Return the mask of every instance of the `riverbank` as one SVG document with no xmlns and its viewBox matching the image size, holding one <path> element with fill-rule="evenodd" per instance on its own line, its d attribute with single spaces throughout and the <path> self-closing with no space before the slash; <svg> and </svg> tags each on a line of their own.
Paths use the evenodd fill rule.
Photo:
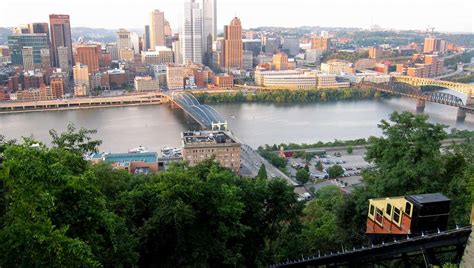
<svg viewBox="0 0 474 268">
<path fill-rule="evenodd" d="M 241 91 L 225 92 L 217 94 L 211 94 L 206 92 L 193 94 L 200 102 L 205 104 L 222 103 L 262 102 L 265 103 L 300 103 L 323 102 L 347 100 L 367 100 L 382 96 L 381 94 L 375 90 L 362 89 L 356 88 L 345 88 L 343 89 L 333 89 L 321 90 L 317 89 L 311 90 L 281 90 L 259 91 Z"/>
</svg>

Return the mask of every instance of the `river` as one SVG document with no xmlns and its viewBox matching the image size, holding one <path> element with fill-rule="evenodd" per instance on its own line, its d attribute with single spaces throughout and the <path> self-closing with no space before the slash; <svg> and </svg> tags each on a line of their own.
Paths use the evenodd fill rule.
<svg viewBox="0 0 474 268">
<path fill-rule="evenodd" d="M 275 104 L 253 103 L 217 104 L 211 105 L 227 119 L 230 129 L 244 142 L 254 147 L 264 144 L 283 143 L 303 143 L 361 138 L 382 134 L 377 126 L 381 119 L 386 119 L 394 111 L 415 111 L 415 100 L 404 98 L 391 98 L 391 99 L 301 104 Z M 38 112 L 0 115 L 0 133 L 9 138 L 19 139 L 23 136 L 31 136 L 46 143 L 50 141 L 48 130 L 53 129 L 60 131 L 64 130 L 68 122 L 74 123 L 76 126 L 99 130 L 96 138 L 103 140 L 101 151 L 122 152 L 139 145 L 144 145 L 150 150 L 158 151 L 165 146 L 180 147 L 180 132 L 193 127 L 192 121 L 179 110 L 173 110 L 167 105 L 158 105 L 154 106 L 136 106 L 128 107 Z M 429 115 L 431 122 L 440 123 L 456 128 L 474 130 L 474 115 L 467 115 L 465 122 L 456 122 L 457 108 L 427 102 L 425 112 Z"/>
</svg>

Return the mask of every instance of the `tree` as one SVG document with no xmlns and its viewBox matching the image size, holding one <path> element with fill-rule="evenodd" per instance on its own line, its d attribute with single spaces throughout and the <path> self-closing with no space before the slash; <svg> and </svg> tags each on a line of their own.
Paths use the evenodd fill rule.
<svg viewBox="0 0 474 268">
<path fill-rule="evenodd" d="M 343 168 L 339 165 L 334 165 L 328 168 L 328 174 L 330 178 L 336 178 L 344 174 L 344 172 Z"/>
<path fill-rule="evenodd" d="M 56 130 L 53 129 L 49 131 L 50 135 L 52 138 L 52 144 L 56 146 L 67 150 L 76 151 L 82 154 L 93 152 L 97 152 L 99 146 L 101 145 L 102 141 L 98 140 L 93 140 L 90 136 L 91 134 L 95 134 L 98 132 L 95 130 L 90 130 L 83 128 L 76 132 L 76 127 L 72 124 L 68 124 L 67 131 L 60 134 L 58 134 Z"/>
<path fill-rule="evenodd" d="M 322 161 L 318 160 L 315 166 L 315 168 L 319 171 L 323 171 L 324 167 L 323 166 Z"/>
<path fill-rule="evenodd" d="M 348 154 L 352 154 L 353 152 L 353 147 L 352 146 L 348 146 L 347 148 L 347 152 Z"/>
<path fill-rule="evenodd" d="M 299 169 L 296 174 L 296 179 L 302 184 L 304 184 L 308 182 L 309 180 L 309 173 L 306 169 L 302 168 L 304 169 Z"/>
<path fill-rule="evenodd" d="M 337 186 L 327 186 L 315 192 L 315 199 L 308 203 L 308 204 L 304 210 L 304 215 L 302 221 L 304 225 L 303 233 L 302 233 L 306 254 L 311 254 L 319 250 L 323 250 L 327 251 L 332 250 L 339 250 L 342 243 L 343 245 L 344 238 L 343 233 L 338 224 L 337 213 L 337 208 L 343 204 L 344 198 L 340 190 Z"/>
<path fill-rule="evenodd" d="M 258 171 L 257 178 L 265 179 L 269 178 L 268 177 L 265 165 L 262 162 Z"/>
<path fill-rule="evenodd" d="M 445 126 L 437 124 L 432 124 L 427 122 L 427 117 L 422 115 L 417 115 L 407 112 L 400 113 L 394 112 L 390 117 L 390 121 L 382 120 L 379 126 L 385 136 L 379 138 L 373 137 L 371 141 L 372 146 L 368 147 L 366 156 L 366 160 L 375 164 L 376 168 L 369 171 L 364 178 L 366 182 L 374 192 L 378 196 L 382 197 L 389 193 L 393 196 L 404 195 L 412 193 L 426 193 L 438 191 L 442 189 L 446 183 L 446 179 L 443 173 L 442 157 L 440 148 L 441 146 L 441 141 L 447 137 L 447 133 L 443 130 Z"/>
</svg>

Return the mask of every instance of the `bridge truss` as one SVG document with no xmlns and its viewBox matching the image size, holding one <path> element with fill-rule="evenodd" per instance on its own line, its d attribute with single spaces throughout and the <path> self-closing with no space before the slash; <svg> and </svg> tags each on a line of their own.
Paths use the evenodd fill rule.
<svg viewBox="0 0 474 268">
<path fill-rule="evenodd" d="M 212 130 L 227 130 L 227 121 L 212 107 L 208 105 L 203 105 L 191 94 L 183 92 L 173 92 L 171 96 L 171 101 L 180 108 L 188 115 L 201 125 L 202 128 Z"/>
</svg>

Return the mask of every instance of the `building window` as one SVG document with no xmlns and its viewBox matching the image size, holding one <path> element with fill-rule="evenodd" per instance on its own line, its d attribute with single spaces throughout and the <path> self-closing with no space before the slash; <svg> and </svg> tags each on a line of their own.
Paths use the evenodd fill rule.
<svg viewBox="0 0 474 268">
<path fill-rule="evenodd" d="M 394 210 L 393 221 L 397 223 L 398 225 L 400 222 L 400 210 L 398 208 L 394 208 Z"/>
<path fill-rule="evenodd" d="M 373 216 L 374 215 L 374 211 L 375 209 L 373 205 L 370 206 L 369 214 Z"/>
<path fill-rule="evenodd" d="M 390 216 L 391 214 L 392 207 L 391 204 L 387 203 L 386 210 L 386 214 Z"/>
<path fill-rule="evenodd" d="M 411 214 L 412 206 L 412 204 L 408 202 L 407 201 L 405 208 L 405 213 L 409 215 Z"/>
</svg>

